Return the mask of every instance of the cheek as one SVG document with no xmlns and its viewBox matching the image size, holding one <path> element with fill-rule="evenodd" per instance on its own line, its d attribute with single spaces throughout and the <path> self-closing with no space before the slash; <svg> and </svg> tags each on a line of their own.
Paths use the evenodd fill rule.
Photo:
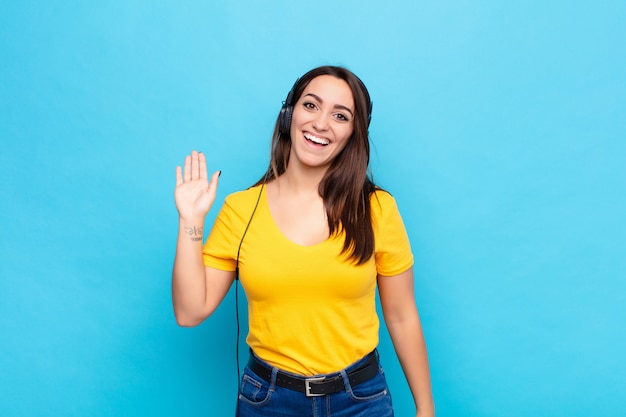
<svg viewBox="0 0 626 417">
<path fill-rule="evenodd" d="M 345 135 L 346 136 L 342 136 L 342 139 L 338 148 L 338 152 L 344 151 L 343 150 L 352 139 L 352 133 L 351 131 L 347 131 Z"/>
<path fill-rule="evenodd" d="M 346 127 L 339 132 L 339 133 L 341 137 L 341 141 L 342 141 L 344 145 L 348 143 L 349 139 L 350 141 L 353 134 L 353 129 L 350 125 L 350 127 Z"/>
<path fill-rule="evenodd" d="M 303 107 L 299 105 L 295 105 L 292 112 L 292 121 L 300 122 L 305 121 L 309 116 L 310 118 L 310 113 L 306 111 Z"/>
<path fill-rule="evenodd" d="M 290 129 L 291 134 L 293 134 L 296 127 L 307 121 L 306 118 L 306 113 L 302 114 L 304 113 L 298 109 L 294 109 L 293 113 L 292 113 Z"/>
<path fill-rule="evenodd" d="M 290 128 L 290 135 L 293 137 L 294 134 L 297 126 L 298 126 L 300 122 L 300 118 L 298 114 L 294 111 L 292 114 Z"/>
</svg>

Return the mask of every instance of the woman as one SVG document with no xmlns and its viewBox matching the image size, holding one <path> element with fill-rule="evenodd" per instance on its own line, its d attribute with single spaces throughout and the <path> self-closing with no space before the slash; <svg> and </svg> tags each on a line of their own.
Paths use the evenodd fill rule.
<svg viewBox="0 0 626 417">
<path fill-rule="evenodd" d="M 220 171 L 208 176 L 204 154 L 195 152 L 185 158 L 184 170 L 177 166 L 175 198 L 179 216 L 179 232 L 172 284 L 174 311 L 180 326 L 196 326 L 209 316 L 221 302 L 233 282 L 237 270 L 248 299 L 250 360 L 241 381 L 238 409 L 239 416 L 317 416 L 320 409 L 333 416 L 393 416 L 391 398 L 376 353 L 379 323 L 375 308 L 375 291 L 378 286 L 384 317 L 416 405 L 418 416 L 434 416 L 426 349 L 413 292 L 413 259 L 405 229 L 392 196 L 375 186 L 368 176 L 369 148 L 368 126 L 372 107 L 368 91 L 359 78 L 345 68 L 326 66 L 311 70 L 296 82 L 281 110 L 274 131 L 270 166 L 261 180 L 251 189 L 228 195 L 203 248 L 202 243 L 203 220 L 214 202 Z"/>
</svg>

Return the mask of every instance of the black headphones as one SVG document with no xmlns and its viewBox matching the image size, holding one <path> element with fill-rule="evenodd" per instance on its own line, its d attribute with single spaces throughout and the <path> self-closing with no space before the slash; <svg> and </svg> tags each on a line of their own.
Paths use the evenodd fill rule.
<svg viewBox="0 0 626 417">
<path fill-rule="evenodd" d="M 295 94 L 294 91 L 296 88 L 300 79 L 298 78 L 289 92 L 286 99 L 283 103 L 279 116 L 279 130 L 281 134 L 285 135 L 289 135 L 294 107 L 293 99 Z M 373 105 L 373 103 L 370 99 L 368 107 L 368 128 L 371 121 L 371 117 Z M 360 82 L 364 90 L 367 92 L 367 90 L 363 82 L 359 79 Z"/>
<path fill-rule="evenodd" d="M 293 112 L 294 107 L 293 102 L 294 90 L 299 82 L 299 78 L 294 84 L 288 94 L 286 99 L 283 103 L 279 116 L 279 129 L 281 134 L 285 135 L 289 135 Z"/>
</svg>

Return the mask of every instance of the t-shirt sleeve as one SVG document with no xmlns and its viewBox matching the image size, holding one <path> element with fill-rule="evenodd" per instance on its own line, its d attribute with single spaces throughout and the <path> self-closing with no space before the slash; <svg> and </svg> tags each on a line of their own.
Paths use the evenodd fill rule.
<svg viewBox="0 0 626 417">
<path fill-rule="evenodd" d="M 236 253 L 238 241 L 237 242 L 238 217 L 230 204 L 228 197 L 217 216 L 207 239 L 203 247 L 203 259 L 204 265 L 224 271 L 234 271 L 236 264 Z"/>
<path fill-rule="evenodd" d="M 376 244 L 375 255 L 377 274 L 385 276 L 391 276 L 399 274 L 406 271 L 412 266 L 414 261 L 408 236 L 401 216 L 395 200 L 389 193 L 382 191 L 377 191 L 372 198 L 372 206 Z"/>
</svg>

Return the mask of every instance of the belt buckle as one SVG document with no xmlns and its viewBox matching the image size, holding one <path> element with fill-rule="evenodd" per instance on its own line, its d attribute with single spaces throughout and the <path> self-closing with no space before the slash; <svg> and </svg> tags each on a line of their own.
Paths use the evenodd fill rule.
<svg viewBox="0 0 626 417">
<path fill-rule="evenodd" d="M 322 396 L 326 394 L 316 394 L 311 392 L 311 387 L 310 383 L 313 382 L 320 382 L 325 380 L 327 378 L 324 376 L 320 377 L 315 377 L 307 378 L 304 380 L 305 386 L 305 395 L 308 397 L 313 397 Z"/>
</svg>

